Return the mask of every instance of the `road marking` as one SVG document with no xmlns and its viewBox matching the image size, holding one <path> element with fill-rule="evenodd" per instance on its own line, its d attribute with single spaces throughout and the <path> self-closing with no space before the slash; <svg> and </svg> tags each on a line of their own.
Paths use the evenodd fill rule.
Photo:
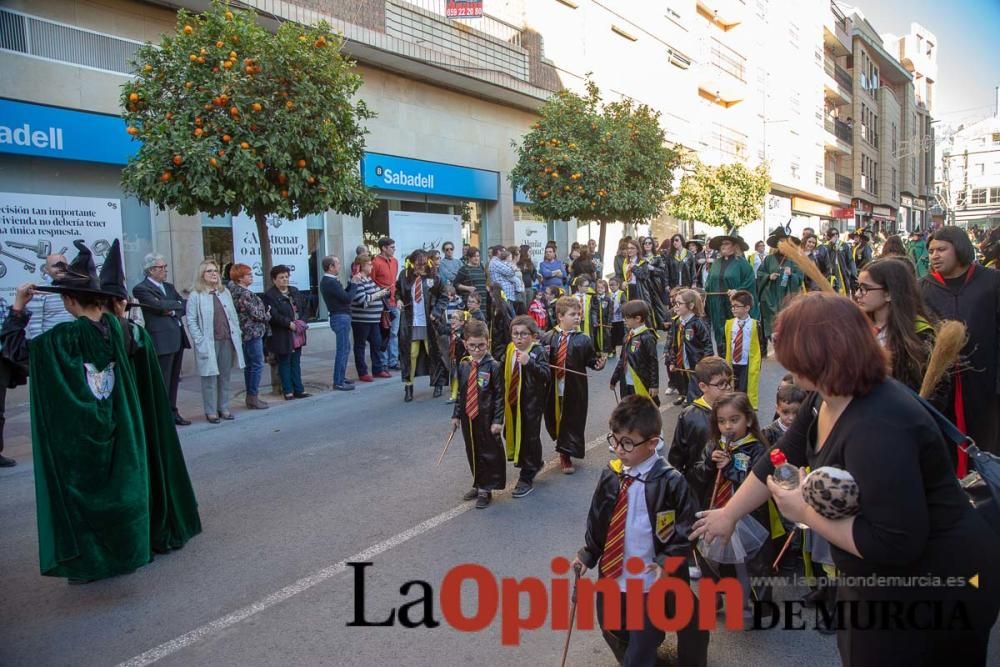
<svg viewBox="0 0 1000 667">
<path fill-rule="evenodd" d="M 474 507 L 474 502 L 468 501 L 418 524 L 382 542 L 376 544 L 356 554 L 305 577 L 251 604 L 210 622 L 121 663 L 116 667 L 144 667 L 219 633 L 253 616 L 314 587 L 346 571 L 348 562 L 366 562 L 463 514 Z M 601 436 L 586 444 L 585 451 L 589 451 L 606 442 L 605 436 Z M 540 475 L 557 467 L 557 458 L 544 465 Z M 511 487 L 497 495 L 509 494 Z"/>
</svg>

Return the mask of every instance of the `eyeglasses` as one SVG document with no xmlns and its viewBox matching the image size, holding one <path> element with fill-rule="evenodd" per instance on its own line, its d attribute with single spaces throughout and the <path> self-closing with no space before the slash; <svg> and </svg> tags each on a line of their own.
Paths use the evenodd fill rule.
<svg viewBox="0 0 1000 667">
<path fill-rule="evenodd" d="M 489 346 L 485 343 L 481 344 L 476 344 L 466 343 L 465 348 L 470 351 L 478 351 L 486 349 Z"/>
<path fill-rule="evenodd" d="M 658 435 L 648 438 L 637 443 L 628 438 L 617 439 L 614 434 L 609 432 L 606 437 L 609 448 L 612 452 L 617 448 L 621 448 L 625 453 L 630 452 L 639 446 L 647 442 L 658 439 Z"/>
<path fill-rule="evenodd" d="M 868 292 L 877 291 L 885 291 L 886 288 L 882 287 L 877 287 L 859 284 L 855 291 L 858 295 L 862 296 L 866 296 Z"/>
<path fill-rule="evenodd" d="M 529 331 L 516 331 L 511 333 L 512 338 L 522 338 L 529 337 L 533 334 Z"/>
<path fill-rule="evenodd" d="M 723 389 L 730 388 L 734 385 L 731 379 L 724 379 L 717 383 L 706 383 L 706 385 L 717 389 Z"/>
<path fill-rule="evenodd" d="M 165 265 L 155 265 L 149 268 L 154 269 L 167 269 L 167 265 L 163 264 Z"/>
<path fill-rule="evenodd" d="M 449 246 L 445 247 L 443 249 L 444 252 L 449 252 L 454 251 L 454 248 Z"/>
</svg>

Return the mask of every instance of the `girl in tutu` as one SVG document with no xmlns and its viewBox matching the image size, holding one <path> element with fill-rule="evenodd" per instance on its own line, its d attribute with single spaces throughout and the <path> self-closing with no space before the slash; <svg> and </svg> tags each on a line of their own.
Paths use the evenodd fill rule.
<svg viewBox="0 0 1000 667">
<path fill-rule="evenodd" d="M 711 436 L 706 446 L 702 461 L 695 466 L 703 488 L 712 489 L 704 504 L 710 509 L 723 508 L 746 478 L 757 459 L 764 454 L 768 445 L 761 431 L 756 413 L 745 392 L 726 393 L 715 402 L 709 424 Z M 735 530 L 731 539 L 699 543 L 698 548 L 704 557 L 715 564 L 715 569 L 721 577 L 738 577 L 744 589 L 744 614 L 749 614 L 749 603 L 752 595 L 762 600 L 770 597 L 770 589 L 750 590 L 750 575 L 767 577 L 770 552 L 768 545 L 769 531 L 764 527 L 770 523 L 766 503 L 758 512 L 760 516 L 748 515 Z"/>
</svg>

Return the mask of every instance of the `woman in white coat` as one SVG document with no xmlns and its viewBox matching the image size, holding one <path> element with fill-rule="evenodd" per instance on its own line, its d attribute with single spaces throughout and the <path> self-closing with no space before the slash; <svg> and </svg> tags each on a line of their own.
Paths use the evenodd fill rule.
<svg viewBox="0 0 1000 667">
<path fill-rule="evenodd" d="M 207 420 L 211 423 L 235 419 L 229 409 L 230 391 L 230 376 L 233 366 L 244 367 L 240 330 L 237 313 L 230 292 L 223 286 L 218 266 L 214 261 L 206 260 L 200 264 L 186 307 L 188 326 L 195 352 L 197 369 L 201 379 L 203 403 Z"/>
</svg>

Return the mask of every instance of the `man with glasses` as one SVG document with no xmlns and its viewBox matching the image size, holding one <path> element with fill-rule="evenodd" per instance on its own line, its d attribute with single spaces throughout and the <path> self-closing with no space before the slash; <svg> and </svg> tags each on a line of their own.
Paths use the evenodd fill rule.
<svg viewBox="0 0 1000 667">
<path fill-rule="evenodd" d="M 133 287 L 133 296 L 142 308 L 146 329 L 151 336 L 161 369 L 176 425 L 187 425 L 191 423 L 179 414 L 176 403 L 184 348 L 191 348 L 183 326 L 182 318 L 186 309 L 186 302 L 171 283 L 167 282 L 168 266 L 162 254 L 150 253 L 144 257 L 145 279 Z"/>
<path fill-rule="evenodd" d="M 444 284 L 452 284 L 462 264 L 461 260 L 454 257 L 455 247 L 454 243 L 448 241 L 443 244 L 442 248 L 443 256 L 440 260 L 438 271 L 439 277 Z"/>
</svg>

